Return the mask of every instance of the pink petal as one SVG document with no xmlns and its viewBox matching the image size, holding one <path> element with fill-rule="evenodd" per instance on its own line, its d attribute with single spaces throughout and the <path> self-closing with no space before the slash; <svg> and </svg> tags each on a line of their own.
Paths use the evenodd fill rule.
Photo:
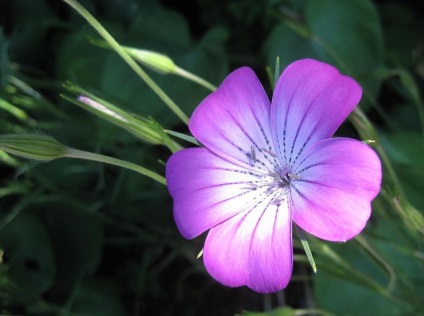
<svg viewBox="0 0 424 316">
<path fill-rule="evenodd" d="M 273 160 L 265 151 L 272 151 L 269 117 L 270 102 L 259 80 L 251 69 L 244 67 L 233 72 L 224 80 L 216 92 L 209 95 L 197 108 L 190 119 L 189 126 L 192 133 L 203 145 L 221 157 L 243 166 L 252 166 L 252 156 L 256 156 L 262 165 L 269 163 Z"/>
<path fill-rule="evenodd" d="M 308 146 L 320 140 L 330 138 L 360 100 L 362 93 L 360 86 L 351 78 L 341 75 L 336 68 L 324 63 L 308 59 L 303 59 L 290 64 L 284 71 L 277 83 L 272 101 L 271 112 L 271 121 L 275 147 L 282 162 L 289 166 L 293 164 L 299 154 Z"/>
<path fill-rule="evenodd" d="M 356 140 L 340 138 L 334 138 L 321 141 L 311 147 L 300 156 L 299 162 L 293 171 L 299 179 L 292 182 L 291 191 L 293 220 L 302 228 L 313 235 L 326 240 L 343 242 L 359 234 L 365 226 L 371 214 L 371 202 L 379 192 L 381 181 L 381 163 L 376 153 L 368 146 Z"/>
<path fill-rule="evenodd" d="M 204 148 L 189 148 L 173 154 L 166 164 L 166 177 L 169 191 L 174 200 L 174 217 L 181 234 L 186 238 L 193 238 L 214 226 L 248 208 L 265 197 L 266 187 L 252 190 L 253 182 L 257 180 L 258 175 L 255 171 L 242 168 L 221 158 Z"/>
<path fill-rule="evenodd" d="M 207 271 L 218 281 L 226 286 L 235 287 L 245 285 L 258 292 L 265 293 L 275 292 L 286 287 L 291 277 L 292 271 L 291 217 L 286 201 L 279 206 L 269 204 L 271 199 L 267 199 L 246 212 L 241 213 L 211 229 L 206 240 L 204 250 L 204 261 Z"/>
</svg>

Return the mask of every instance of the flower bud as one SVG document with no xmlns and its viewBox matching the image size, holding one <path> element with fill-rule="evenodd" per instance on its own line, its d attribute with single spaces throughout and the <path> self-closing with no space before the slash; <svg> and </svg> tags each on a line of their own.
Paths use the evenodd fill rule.
<svg viewBox="0 0 424 316">
<path fill-rule="evenodd" d="M 133 115 L 107 102 L 96 97 L 95 100 L 83 95 L 77 96 L 78 105 L 82 106 L 85 109 L 107 120 L 112 123 L 125 129 L 146 142 L 154 144 L 162 144 L 163 142 L 162 138 L 155 123 L 151 120 Z M 159 129 L 163 131 L 163 128 Z"/>
<path fill-rule="evenodd" d="M 8 153 L 24 158 L 45 161 L 50 161 L 59 158 L 64 157 L 68 150 L 68 149 L 53 138 L 45 135 L 29 134 L 22 134 L 18 135 L 0 135 L 0 149 Z"/>
<path fill-rule="evenodd" d="M 176 64 L 167 56 L 156 52 L 128 47 L 123 46 L 123 47 L 129 55 L 137 61 L 149 67 L 153 70 L 157 71 L 162 74 L 174 73 L 177 68 Z"/>
<path fill-rule="evenodd" d="M 128 119 L 124 117 L 125 113 L 121 110 L 111 105 L 108 107 L 86 96 L 82 95 L 81 95 L 77 97 L 77 101 L 89 106 L 89 108 L 84 108 L 89 110 L 95 114 L 99 115 L 101 117 L 111 120 L 115 119 L 120 121 L 124 123 L 128 123 Z M 117 113 L 120 112 L 122 113 Z"/>
</svg>

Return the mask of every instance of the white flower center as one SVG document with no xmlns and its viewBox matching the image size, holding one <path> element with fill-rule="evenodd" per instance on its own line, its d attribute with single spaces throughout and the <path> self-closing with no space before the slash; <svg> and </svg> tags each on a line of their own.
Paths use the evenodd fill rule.
<svg viewBox="0 0 424 316">
<path fill-rule="evenodd" d="M 243 188 L 252 191 L 256 191 L 263 199 L 270 198 L 270 204 L 279 206 L 283 202 L 286 200 L 287 196 L 290 192 L 292 182 L 299 179 L 298 175 L 292 173 L 290 169 L 286 167 L 282 167 L 276 155 L 272 151 L 271 149 L 260 148 L 256 151 L 252 145 L 249 151 L 245 152 L 247 159 L 249 165 L 255 169 L 250 172 L 247 172 L 256 178 L 252 181 L 247 182 L 248 186 Z"/>
<path fill-rule="evenodd" d="M 271 204 L 279 206 L 286 198 L 287 194 L 289 193 L 290 187 L 291 182 L 294 177 L 293 175 L 286 171 L 283 172 L 277 171 L 270 173 L 269 177 L 264 177 L 265 183 L 268 187 L 265 192 L 268 196 L 272 196 Z M 268 178 L 271 177 L 271 180 Z"/>
</svg>

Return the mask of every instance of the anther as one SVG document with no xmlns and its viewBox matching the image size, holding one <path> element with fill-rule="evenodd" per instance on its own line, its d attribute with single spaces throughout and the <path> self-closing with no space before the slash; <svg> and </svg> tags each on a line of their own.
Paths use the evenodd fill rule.
<svg viewBox="0 0 424 316">
<path fill-rule="evenodd" d="M 283 177 L 281 178 L 282 182 L 285 186 L 289 185 L 291 181 L 291 177 L 289 173 L 288 173 Z"/>
<path fill-rule="evenodd" d="M 280 197 L 282 198 L 273 199 L 270 204 L 273 205 L 280 206 L 281 203 L 285 201 L 285 198 L 284 197 Z"/>
<path fill-rule="evenodd" d="M 263 152 L 264 151 L 273 157 L 276 157 L 276 154 L 272 152 L 272 151 L 265 148 L 262 148 Z"/>
<path fill-rule="evenodd" d="M 253 183 L 249 183 L 249 186 L 247 187 L 243 187 L 240 189 L 249 190 L 254 190 L 258 189 L 259 185 L 258 187 L 257 185 Z"/>
<path fill-rule="evenodd" d="M 250 149 L 251 151 L 251 157 L 253 161 L 254 164 L 256 161 L 256 154 L 255 150 L 253 146 L 252 145 Z"/>
<path fill-rule="evenodd" d="M 295 180 L 300 179 L 300 177 L 298 175 L 289 173 L 287 175 L 290 179 L 294 179 Z"/>
</svg>

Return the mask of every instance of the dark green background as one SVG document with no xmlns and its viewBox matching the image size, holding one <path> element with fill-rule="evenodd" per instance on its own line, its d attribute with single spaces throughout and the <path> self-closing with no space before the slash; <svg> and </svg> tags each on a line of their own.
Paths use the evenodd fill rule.
<svg viewBox="0 0 424 316">
<path fill-rule="evenodd" d="M 423 230 L 415 229 L 411 208 L 421 214 L 424 207 L 424 106 L 422 101 L 424 70 L 424 5 L 419 1 L 321 0 L 218 1 L 86 0 L 81 2 L 121 44 L 156 51 L 168 55 L 180 66 L 218 85 L 231 70 L 246 65 L 254 68 L 270 95 L 276 57 L 280 57 L 281 69 L 294 60 L 307 57 L 329 62 L 359 81 L 365 91 L 360 106 L 370 120 L 377 134 L 375 146 L 380 146 L 397 175 L 397 183 L 385 170 L 382 194 L 374 202 L 374 213 L 363 235 L 378 255 L 379 260 L 356 240 L 340 245 L 309 239 L 318 264 L 318 273 L 313 276 L 307 262 L 295 261 L 293 280 L 283 294 L 263 296 L 245 288 L 231 289 L 219 285 L 205 272 L 202 261 L 195 256 L 202 248 L 204 236 L 191 241 L 184 240 L 177 231 L 172 216 L 172 202 L 165 187 L 137 174 L 114 167 L 76 160 L 59 160 L 49 163 L 18 160 L 0 154 L 0 248 L 2 252 L 0 268 L 0 314 L 50 315 L 231 315 L 248 310 L 258 312 L 284 305 L 291 308 L 276 310 L 274 315 L 294 315 L 293 309 L 317 308 L 336 315 L 416 315 L 424 311 L 420 298 L 424 297 Z M 152 117 L 166 128 L 186 132 L 184 125 L 113 51 L 92 46 L 88 40 L 100 38 L 81 17 L 60 0 L 0 0 L 0 134 L 45 132 L 68 146 L 104 154 L 141 164 L 161 174 L 170 152 L 164 147 L 150 145 L 62 99 L 62 83 L 70 81 L 131 112 Z M 210 91 L 177 76 L 157 74 L 147 70 L 152 77 L 188 115 Z M 360 139 L 362 134 L 348 120 L 337 134 Z M 340 264 L 324 250 L 330 246 L 349 266 Z M 400 196 L 403 203 L 400 212 L 394 204 Z M 296 243 L 295 254 L 304 254 Z"/>
</svg>

